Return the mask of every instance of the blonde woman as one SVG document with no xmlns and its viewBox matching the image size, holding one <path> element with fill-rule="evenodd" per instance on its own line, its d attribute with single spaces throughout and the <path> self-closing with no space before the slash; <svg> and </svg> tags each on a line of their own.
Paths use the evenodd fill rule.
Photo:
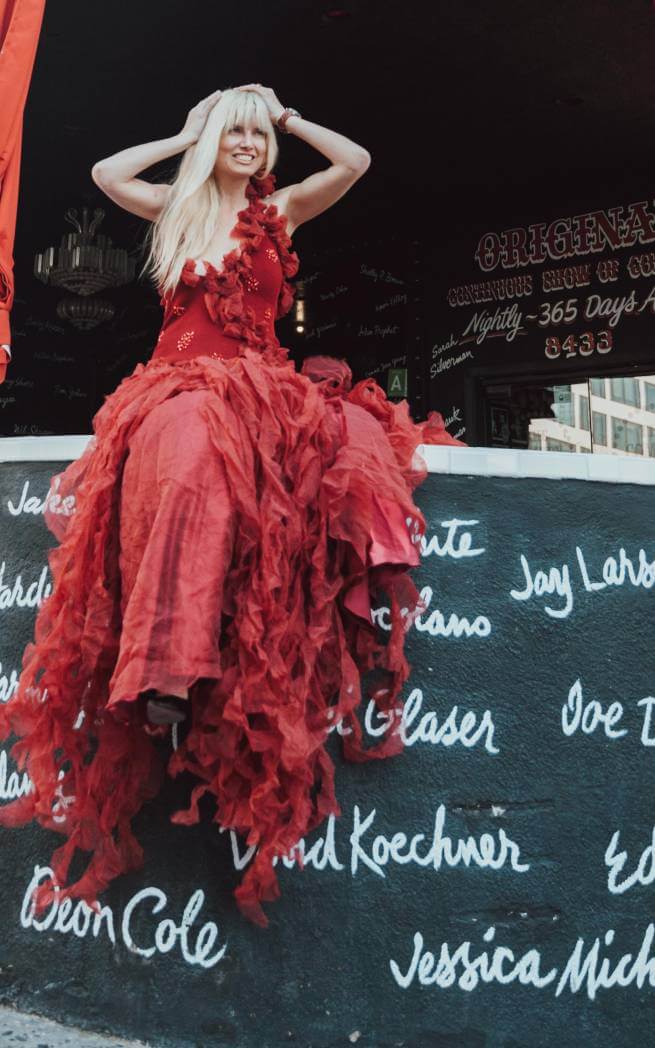
<svg viewBox="0 0 655 1048">
<path fill-rule="evenodd" d="M 172 814 L 173 823 L 196 823 L 202 796 L 212 799 L 214 822 L 243 834 L 259 848 L 235 895 L 244 914 L 265 925 L 261 903 L 279 895 L 273 861 L 337 809 L 332 762 L 324 747 L 329 730 L 343 722 L 345 756 L 356 761 L 393 754 L 401 748 L 400 734 L 390 730 L 375 749 L 364 748 L 358 717 L 361 672 L 375 670 L 372 696 L 381 711 L 393 711 L 409 670 L 403 652 L 404 635 L 419 602 L 407 570 L 416 565 L 424 521 L 411 496 L 426 470 L 414 451 L 419 442 L 451 442 L 437 413 L 418 426 L 371 381 L 351 387 L 346 363 L 314 357 L 298 374 L 276 336 L 274 321 L 290 309 L 298 261 L 289 241 L 294 230 L 331 206 L 366 172 L 371 158 L 363 147 L 283 106 L 272 89 L 252 84 L 211 94 L 192 109 L 179 135 L 122 151 L 94 165 L 93 179 L 113 202 L 150 222 L 147 267 L 159 291 L 164 321 L 150 360 L 122 381 L 94 418 L 94 436 L 84 455 L 54 480 L 46 521 L 61 543 L 49 555 L 55 590 L 38 612 L 34 641 L 25 651 L 18 694 L 0 713 L 0 731 L 18 736 L 12 752 L 34 781 L 34 792 L 0 809 L 0 824 L 18 826 L 33 818 L 66 837 L 51 861 L 61 894 L 93 901 L 115 877 L 144 861 L 130 820 L 159 789 L 163 776 L 189 771 L 197 780 L 186 809 Z M 326 158 L 328 166 L 296 184 L 275 189 L 276 133 L 293 133 Z M 172 184 L 150 184 L 137 173 L 179 152 L 184 154 Z M 373 626 L 372 603 L 380 592 L 389 608 L 384 637 Z M 90 855 L 85 873 L 67 887 L 69 865 L 78 849 Z M 174 722 L 185 719 L 180 740 L 164 763 L 161 754 Z M 46 906 L 55 888 L 51 882 L 40 887 L 36 905 Z M 75 512 L 67 517 L 53 507 L 75 495 Z"/>
</svg>

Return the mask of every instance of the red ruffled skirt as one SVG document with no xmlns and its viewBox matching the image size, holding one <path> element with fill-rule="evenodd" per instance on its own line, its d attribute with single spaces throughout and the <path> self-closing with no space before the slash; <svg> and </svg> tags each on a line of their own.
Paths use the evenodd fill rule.
<svg viewBox="0 0 655 1048">
<path fill-rule="evenodd" d="M 201 796 L 213 797 L 216 823 L 241 833 L 258 850 L 234 895 L 244 914 L 265 925 L 261 903 L 279 895 L 273 861 L 332 813 L 339 814 L 332 761 L 325 748 L 328 729 L 341 719 L 352 732 L 343 737 L 344 756 L 357 761 L 389 756 L 403 747 L 399 734 L 388 733 L 377 746 L 365 749 L 356 712 L 362 698 L 360 675 L 372 670 L 370 692 L 382 712 L 395 706 L 409 670 L 403 651 L 405 629 L 418 609 L 418 594 L 407 572 L 418 563 L 424 521 L 411 496 L 427 471 L 415 449 L 420 442 L 453 443 L 436 412 L 424 425 L 413 424 L 405 403 L 393 406 L 374 382 L 363 382 L 347 394 L 325 375 L 309 378 L 289 366 L 271 366 L 249 351 L 245 357 L 142 364 L 106 400 L 94 420 L 94 437 L 84 454 L 52 482 L 60 497 L 76 496 L 73 515 L 46 513 L 46 522 L 61 543 L 48 554 L 55 589 L 38 611 L 34 640 L 25 650 L 18 693 L 0 712 L 0 734 L 17 736 L 11 754 L 34 782 L 32 793 L 0 809 L 0 825 L 21 825 L 32 818 L 66 836 L 51 860 L 57 883 L 65 887 L 76 850 L 89 853 L 85 873 L 59 892 L 92 902 L 115 877 L 142 864 L 143 853 L 130 825 L 134 815 L 159 790 L 164 774 L 192 773 L 196 780 L 187 808 L 171 815 L 178 825 L 197 822 Z M 139 695 L 152 687 L 163 693 L 189 695 L 191 724 L 166 764 L 155 741 L 171 729 L 147 724 Z M 390 607 L 391 630 L 382 637 L 372 623 L 371 604 L 380 591 Z M 44 884 L 36 902 L 44 907 L 52 896 L 53 884 Z"/>
</svg>

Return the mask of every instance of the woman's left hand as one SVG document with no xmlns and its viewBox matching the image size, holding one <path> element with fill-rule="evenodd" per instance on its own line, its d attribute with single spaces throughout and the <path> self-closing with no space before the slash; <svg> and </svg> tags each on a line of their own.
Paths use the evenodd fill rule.
<svg viewBox="0 0 655 1048">
<path fill-rule="evenodd" d="M 261 84 L 249 84 L 242 85 L 236 90 L 245 91 L 251 91 L 255 92 L 261 96 L 266 104 L 273 123 L 276 124 L 278 119 L 284 111 L 285 107 L 280 102 L 272 88 L 263 87 Z"/>
</svg>

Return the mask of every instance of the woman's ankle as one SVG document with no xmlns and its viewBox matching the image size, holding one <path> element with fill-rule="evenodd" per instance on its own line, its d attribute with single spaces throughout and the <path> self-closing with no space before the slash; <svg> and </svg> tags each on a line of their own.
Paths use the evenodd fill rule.
<svg viewBox="0 0 655 1048">
<path fill-rule="evenodd" d="M 189 699 L 157 692 L 154 688 L 142 693 L 140 697 L 144 707 L 146 718 L 151 725 L 167 725 L 180 723 L 186 719 L 189 706 Z"/>
</svg>

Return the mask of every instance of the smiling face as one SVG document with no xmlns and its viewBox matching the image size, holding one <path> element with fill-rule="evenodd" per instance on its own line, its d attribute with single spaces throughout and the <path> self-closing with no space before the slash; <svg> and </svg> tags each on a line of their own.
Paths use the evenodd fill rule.
<svg viewBox="0 0 655 1048">
<path fill-rule="evenodd" d="M 230 88 L 224 91 L 207 124 L 206 131 L 213 143 L 219 142 L 214 155 L 213 173 L 215 181 L 226 190 L 230 183 L 246 181 L 254 177 L 261 178 L 264 172 L 272 171 L 278 156 L 276 133 L 266 103 L 258 92 L 249 90 L 242 91 Z"/>
<path fill-rule="evenodd" d="M 217 174 L 228 174 L 233 175 L 239 173 L 250 176 L 256 173 L 265 162 L 267 147 L 267 133 L 255 119 L 238 119 L 228 122 L 221 137 L 215 167 Z"/>
<path fill-rule="evenodd" d="M 249 178 L 266 166 L 266 160 L 275 161 L 275 135 L 266 105 L 260 96 L 255 92 L 230 90 L 225 92 L 222 101 L 226 106 L 226 115 L 216 155 L 214 169 L 217 180 L 224 178 L 231 179 L 241 176 Z M 274 150 L 271 154 L 269 147 Z"/>
</svg>

